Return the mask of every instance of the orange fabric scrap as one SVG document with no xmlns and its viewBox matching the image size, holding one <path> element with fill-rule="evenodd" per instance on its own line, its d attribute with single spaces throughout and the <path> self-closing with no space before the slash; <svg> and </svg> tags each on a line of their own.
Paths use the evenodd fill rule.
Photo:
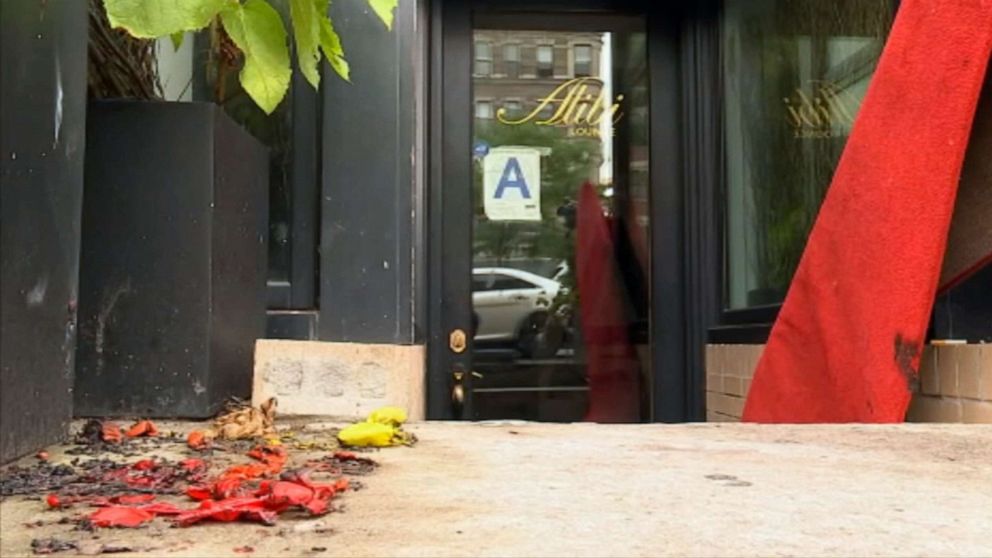
<svg viewBox="0 0 992 558">
<path fill-rule="evenodd" d="M 102 423 L 101 428 L 101 437 L 104 442 L 117 444 L 122 442 L 123 438 L 120 427 L 115 423 L 107 421 Z"/>
<path fill-rule="evenodd" d="M 184 511 L 171 504 L 160 502 L 141 506 L 134 506 L 114 505 L 102 507 L 87 518 L 94 527 L 123 527 L 130 528 L 137 527 L 153 519 L 159 515 L 180 515 Z"/>
<path fill-rule="evenodd" d="M 142 504 L 150 502 L 154 500 L 156 496 L 153 494 L 137 494 L 135 495 L 124 495 L 112 497 L 109 501 L 113 504 L 128 505 Z"/>
<path fill-rule="evenodd" d="M 288 455 L 286 451 L 282 446 L 272 445 L 256 446 L 253 450 L 249 451 L 247 455 L 266 464 L 266 472 L 273 474 L 280 472 L 288 459 Z"/>
<path fill-rule="evenodd" d="M 101 508 L 87 517 L 94 527 L 137 527 L 160 515 L 179 515 L 185 511 L 172 504 L 161 502 L 153 502 L 155 495 L 149 494 L 142 494 L 138 495 L 122 495 L 109 498 L 97 498 L 90 503 Z"/>
<path fill-rule="evenodd" d="M 137 527 L 144 523 L 153 520 L 156 514 L 150 511 L 134 507 L 116 506 L 108 506 L 99 509 L 88 517 L 93 526 L 98 527 Z"/>
<path fill-rule="evenodd" d="M 199 450 L 207 448 L 209 445 L 209 441 L 204 433 L 200 431 L 193 431 L 188 435 L 187 442 L 188 447 L 195 450 Z"/>
<path fill-rule="evenodd" d="M 131 426 L 126 433 L 127 436 L 132 438 L 134 437 L 147 436 L 151 437 L 159 434 L 157 427 L 149 420 L 140 420 Z"/>
<path fill-rule="evenodd" d="M 242 520 L 273 524 L 280 513 L 292 508 L 303 509 L 313 516 L 323 515 L 331 511 L 330 502 L 335 495 L 350 488 L 347 479 L 342 478 L 331 484 L 315 484 L 310 481 L 307 472 L 282 472 L 288 458 L 286 450 L 280 446 L 256 446 L 248 454 L 254 462 L 229 467 L 211 485 L 194 485 L 187 488 L 186 495 L 200 503 L 194 509 L 181 509 L 171 504 L 153 501 L 156 496 L 149 494 L 128 495 L 87 499 L 90 504 L 101 508 L 88 517 L 92 525 L 98 527 L 137 527 L 160 515 L 171 515 L 178 526 L 187 526 L 206 520 L 226 522 Z M 206 466 L 200 459 L 187 459 L 180 463 L 181 468 L 191 471 L 201 471 Z M 154 460 L 146 459 L 133 464 L 128 469 L 136 471 L 151 471 L 158 465 Z M 73 502 L 61 500 L 54 494 L 48 497 L 49 507 L 61 507 Z M 255 488 L 245 481 L 268 477 Z"/>
<path fill-rule="evenodd" d="M 279 514 L 293 507 L 300 507 L 307 510 L 313 516 L 323 515 L 330 511 L 330 500 L 339 492 L 348 489 L 347 479 L 341 479 L 332 485 L 318 485 L 311 483 L 306 473 L 298 473 L 278 481 L 263 481 L 257 490 L 251 495 L 244 494 L 218 499 L 210 499 L 210 492 L 187 493 L 201 502 L 198 508 L 180 513 L 175 519 L 177 525 L 185 527 L 204 520 L 227 522 L 242 520 L 255 521 L 271 525 Z"/>
</svg>

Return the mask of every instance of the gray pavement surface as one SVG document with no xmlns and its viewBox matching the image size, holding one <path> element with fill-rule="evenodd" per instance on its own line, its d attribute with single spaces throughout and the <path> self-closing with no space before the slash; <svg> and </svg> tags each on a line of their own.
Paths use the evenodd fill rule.
<svg viewBox="0 0 992 558">
<path fill-rule="evenodd" d="M 124 543 L 141 550 L 124 556 L 912 556 L 992 556 L 992 425 L 890 425 L 764 426 L 735 424 L 633 425 L 502 423 L 430 423 L 409 425 L 420 441 L 415 447 L 390 448 L 369 454 L 382 464 L 377 473 L 361 479 L 365 487 L 335 500 L 343 509 L 319 519 L 283 516 L 273 528 L 250 523 L 208 524 L 173 529 L 164 518 L 136 530 L 106 529 L 87 534 L 55 521 L 81 510 L 49 511 L 42 501 L 10 496 L 0 504 L 0 552 L 4 556 L 29 556 L 32 538 L 55 536 L 70 540 Z M 333 423 L 306 421 L 304 430 L 319 438 Z M 294 450 L 291 464 L 326 452 Z M 65 460 L 60 447 L 52 447 L 52 461 Z M 183 432 L 195 428 L 194 422 L 170 425 Z M 185 456 L 184 446 L 173 451 Z"/>
</svg>

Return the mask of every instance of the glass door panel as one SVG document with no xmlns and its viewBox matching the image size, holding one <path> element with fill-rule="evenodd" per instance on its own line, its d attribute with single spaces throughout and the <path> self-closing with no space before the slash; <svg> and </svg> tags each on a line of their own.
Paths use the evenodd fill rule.
<svg viewBox="0 0 992 558">
<path fill-rule="evenodd" d="M 636 29 L 555 31 L 476 28 L 473 38 L 473 207 L 472 272 L 473 419 L 517 419 L 555 421 L 639 422 L 650 417 L 650 290 L 647 38 L 641 25 Z"/>
</svg>

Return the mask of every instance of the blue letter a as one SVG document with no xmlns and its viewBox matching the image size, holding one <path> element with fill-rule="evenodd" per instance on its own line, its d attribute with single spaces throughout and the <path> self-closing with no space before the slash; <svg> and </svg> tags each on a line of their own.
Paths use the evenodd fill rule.
<svg viewBox="0 0 992 558">
<path fill-rule="evenodd" d="M 530 199 L 531 195 L 518 161 L 516 157 L 510 157 L 504 169 L 494 195 L 494 199 L 502 199 L 505 188 L 518 188 L 521 194 L 523 199 Z"/>
</svg>

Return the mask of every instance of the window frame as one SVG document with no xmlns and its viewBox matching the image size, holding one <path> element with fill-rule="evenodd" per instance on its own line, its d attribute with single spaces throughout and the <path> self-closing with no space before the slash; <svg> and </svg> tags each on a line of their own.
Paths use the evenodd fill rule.
<svg viewBox="0 0 992 558">
<path fill-rule="evenodd" d="M 571 46 L 572 53 L 570 70 L 573 77 L 593 77 L 593 53 L 594 49 L 592 44 L 586 43 L 575 43 L 569 46 Z M 580 65 L 578 54 L 580 48 L 588 49 L 588 58 L 585 63 L 588 65 L 588 72 L 580 74 L 577 70 L 579 63 Z"/>
<path fill-rule="evenodd" d="M 499 108 L 505 110 L 510 117 L 518 117 L 523 114 L 525 107 L 523 99 L 519 97 L 508 97 L 503 99 Z M 510 108 L 510 104 L 516 105 L 515 114 Z"/>
<path fill-rule="evenodd" d="M 473 104 L 473 118 L 478 119 L 493 120 L 495 117 L 497 108 L 496 108 L 494 99 L 490 98 L 477 98 Z M 483 105 L 489 105 L 489 116 L 479 116 L 479 107 Z"/>
<path fill-rule="evenodd" d="M 521 51 L 521 44 L 518 42 L 506 42 L 501 45 L 503 70 L 503 75 L 508 78 L 513 79 L 519 79 L 523 75 L 521 60 L 522 60 Z M 507 55 L 508 49 L 513 48 L 516 53 L 516 58 L 511 60 Z M 513 65 L 515 71 L 511 73 L 509 69 Z"/>
<path fill-rule="evenodd" d="M 495 68 L 494 46 L 493 41 L 475 41 L 473 44 L 473 59 L 472 72 L 474 77 L 493 77 Z M 488 46 L 488 57 L 480 56 L 479 49 L 483 45 Z M 488 64 L 488 72 L 484 73 L 479 71 L 479 62 L 483 62 Z"/>
<path fill-rule="evenodd" d="M 554 79 L 555 77 L 554 71 L 555 65 L 554 44 L 548 43 L 539 43 L 535 45 L 535 70 L 534 74 L 537 79 Z M 550 58 L 547 69 L 547 75 L 542 74 L 542 62 L 540 56 L 542 49 L 547 49 L 550 53 Z"/>
</svg>

